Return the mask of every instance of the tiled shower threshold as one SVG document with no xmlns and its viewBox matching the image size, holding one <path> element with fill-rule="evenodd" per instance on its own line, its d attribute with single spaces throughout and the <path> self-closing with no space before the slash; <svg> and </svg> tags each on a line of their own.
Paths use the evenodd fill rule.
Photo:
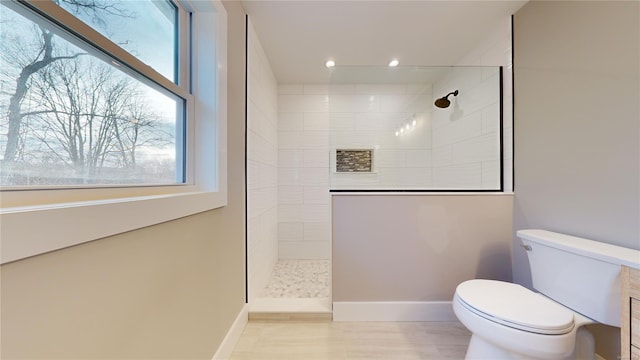
<svg viewBox="0 0 640 360">
<path fill-rule="evenodd" d="M 330 298 L 257 298 L 250 304 L 249 315 L 249 320 L 332 320 L 332 303 Z"/>
</svg>

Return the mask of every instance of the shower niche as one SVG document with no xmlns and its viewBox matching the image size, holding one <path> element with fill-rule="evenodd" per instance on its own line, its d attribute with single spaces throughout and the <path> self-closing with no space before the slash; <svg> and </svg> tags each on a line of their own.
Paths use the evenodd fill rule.
<svg viewBox="0 0 640 360">
<path fill-rule="evenodd" d="M 335 173 L 369 173 L 373 172 L 373 149 L 335 149 Z"/>
</svg>

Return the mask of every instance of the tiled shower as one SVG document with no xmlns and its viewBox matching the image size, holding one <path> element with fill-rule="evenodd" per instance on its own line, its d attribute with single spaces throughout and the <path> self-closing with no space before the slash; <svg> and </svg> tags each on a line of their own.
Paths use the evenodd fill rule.
<svg viewBox="0 0 640 360">
<path fill-rule="evenodd" d="M 320 84 L 278 84 L 256 34 L 250 24 L 249 29 L 248 66 L 247 143 L 248 208 L 248 260 L 249 304 L 256 304 L 265 298 L 326 298 L 330 310 L 330 269 L 331 247 L 330 189 L 352 189 L 427 188 L 447 185 L 493 189 L 499 183 L 498 160 L 491 157 L 499 138 L 499 124 L 488 120 L 499 115 L 499 100 L 482 98 L 482 87 L 497 84 L 497 73 L 487 71 L 461 81 L 465 69 L 461 68 L 433 84 L 410 82 L 387 84 L 373 82 Z M 350 174 L 335 172 L 335 151 L 341 149 L 369 149 L 373 151 L 374 165 L 371 173 Z M 460 97 L 452 100 L 453 106 L 449 109 L 434 109 L 433 101 L 454 88 L 461 89 Z M 507 43 L 499 30 L 496 42 L 484 44 L 489 55 Z M 505 145 L 504 160 L 510 160 L 511 153 L 509 139 Z M 401 135 L 397 134 L 399 127 L 412 123 L 411 130 Z M 510 109 L 505 113 L 504 126 L 511 127 Z M 505 176 L 505 190 L 510 191 L 510 176 Z M 505 174 L 510 174 L 510 161 L 505 161 Z M 469 61 L 479 62 L 472 53 Z M 510 99 L 510 88 L 503 94 Z"/>
<path fill-rule="evenodd" d="M 287 149 L 287 136 L 282 133 L 292 121 L 279 111 L 279 88 L 267 58 L 251 25 L 249 27 L 247 121 L 247 209 L 248 299 L 253 311 L 273 310 L 274 300 L 299 299 L 325 299 L 323 309 L 330 310 L 329 235 L 328 154 L 322 154 L 322 150 L 328 146 L 315 141 L 316 147 Z M 276 310 L 285 311 L 291 308 L 291 302 L 275 301 Z M 304 126 L 300 121 L 300 130 Z"/>
</svg>

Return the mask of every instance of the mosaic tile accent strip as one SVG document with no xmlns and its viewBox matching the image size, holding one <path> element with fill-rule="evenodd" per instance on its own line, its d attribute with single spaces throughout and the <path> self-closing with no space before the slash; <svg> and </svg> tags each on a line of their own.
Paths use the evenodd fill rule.
<svg viewBox="0 0 640 360">
<path fill-rule="evenodd" d="M 336 149 L 336 172 L 372 172 L 372 160 L 373 150 L 369 149 L 352 150 L 340 149 Z"/>
<path fill-rule="evenodd" d="M 262 297 L 275 298 L 322 298 L 329 297 L 329 272 L 330 260 L 279 260 L 276 264 L 268 284 L 261 295 Z"/>
</svg>

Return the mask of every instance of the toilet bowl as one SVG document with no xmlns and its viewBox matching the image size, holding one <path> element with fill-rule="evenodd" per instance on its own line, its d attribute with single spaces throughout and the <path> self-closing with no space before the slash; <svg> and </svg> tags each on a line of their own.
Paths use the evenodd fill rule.
<svg viewBox="0 0 640 360">
<path fill-rule="evenodd" d="M 480 279 L 468 280 L 458 285 L 453 300 L 454 313 L 460 321 L 472 334 L 465 360 L 486 360 L 516 359 L 521 360 L 552 360 L 595 359 L 594 339 L 584 325 L 598 323 L 620 327 L 621 301 L 620 270 L 622 265 L 639 268 L 640 251 L 543 230 L 519 230 L 517 234 L 528 257 L 534 291 L 513 283 Z"/>
<path fill-rule="evenodd" d="M 594 359 L 594 343 L 591 334 L 581 326 L 595 322 L 557 303 L 542 295 L 529 290 L 519 285 L 500 281 L 478 279 L 464 282 L 457 287 L 453 302 L 453 308 L 458 319 L 473 333 L 465 359 Z"/>
</svg>

